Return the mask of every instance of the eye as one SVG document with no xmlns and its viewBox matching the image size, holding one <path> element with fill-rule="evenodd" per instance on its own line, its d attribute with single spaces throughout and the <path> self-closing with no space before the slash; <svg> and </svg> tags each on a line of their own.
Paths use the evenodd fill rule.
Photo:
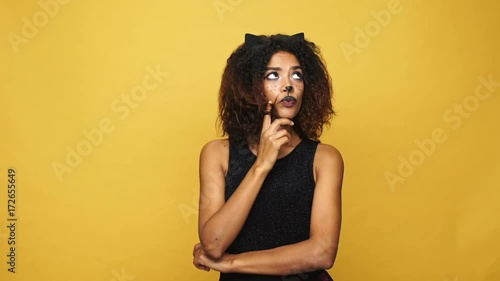
<svg viewBox="0 0 500 281">
<path fill-rule="evenodd" d="M 293 73 L 291 78 L 297 80 L 302 80 L 303 76 L 304 75 L 300 72 L 295 72 Z"/>
<path fill-rule="evenodd" d="M 267 74 L 265 78 L 271 80 L 277 80 L 279 77 L 277 72 L 272 72 L 268 74 Z"/>
</svg>

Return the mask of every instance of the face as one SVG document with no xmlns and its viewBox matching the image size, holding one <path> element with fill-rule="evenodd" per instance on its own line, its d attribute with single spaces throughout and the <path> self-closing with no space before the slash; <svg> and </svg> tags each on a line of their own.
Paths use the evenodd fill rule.
<svg viewBox="0 0 500 281">
<path fill-rule="evenodd" d="M 304 86 L 302 69 L 296 56 L 287 52 L 276 52 L 271 58 L 267 66 L 263 81 L 263 88 L 266 99 L 273 103 L 273 110 L 272 115 L 281 118 L 287 118 L 292 119 L 297 115 L 300 110 Z"/>
</svg>

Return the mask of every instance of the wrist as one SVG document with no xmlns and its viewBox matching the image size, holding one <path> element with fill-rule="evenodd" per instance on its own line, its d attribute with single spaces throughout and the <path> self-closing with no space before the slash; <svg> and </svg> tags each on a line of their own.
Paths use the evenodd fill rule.
<svg viewBox="0 0 500 281">
<path fill-rule="evenodd" d="M 255 162 L 252 168 L 251 168 L 255 174 L 255 175 L 259 176 L 263 176 L 265 177 L 269 173 L 271 169 L 262 164 Z"/>
<path fill-rule="evenodd" d="M 224 268 L 222 272 L 225 273 L 229 273 L 236 272 L 235 269 L 235 260 L 237 255 L 235 254 L 227 254 L 227 252 L 224 256 Z"/>
</svg>

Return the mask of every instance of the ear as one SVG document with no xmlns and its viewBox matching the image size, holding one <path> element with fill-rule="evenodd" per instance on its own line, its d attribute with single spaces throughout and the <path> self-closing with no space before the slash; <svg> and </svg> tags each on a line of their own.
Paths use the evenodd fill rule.
<svg viewBox="0 0 500 281">
<path fill-rule="evenodd" d="M 257 45 L 261 43 L 262 42 L 262 38 L 259 36 L 248 33 L 246 33 L 245 36 L 245 43 L 244 43 L 246 47 L 252 47 Z"/>
<path fill-rule="evenodd" d="M 298 38 L 296 39 L 304 40 L 304 33 L 302 32 L 300 33 L 298 33 L 291 36 L 294 38 Z"/>
</svg>

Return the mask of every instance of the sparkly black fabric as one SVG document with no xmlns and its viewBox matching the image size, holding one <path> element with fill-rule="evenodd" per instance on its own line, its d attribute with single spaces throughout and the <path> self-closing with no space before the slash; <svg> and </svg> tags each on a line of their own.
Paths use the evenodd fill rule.
<svg viewBox="0 0 500 281">
<path fill-rule="evenodd" d="M 313 174 L 313 162 L 318 142 L 304 139 L 286 156 L 277 160 L 273 168 L 266 178 L 256 199 L 245 223 L 237 237 L 227 250 L 228 253 L 238 254 L 244 252 L 269 249 L 302 241 L 309 239 L 311 209 L 315 184 Z M 226 202 L 239 185 L 257 158 L 251 151 L 246 143 L 238 145 L 230 143 L 228 171 L 226 177 L 225 196 Z M 326 271 L 319 271 L 287 276 L 272 276 L 241 274 L 220 274 L 220 281 L 243 280 L 247 281 L 288 280 L 332 280 Z"/>
</svg>

